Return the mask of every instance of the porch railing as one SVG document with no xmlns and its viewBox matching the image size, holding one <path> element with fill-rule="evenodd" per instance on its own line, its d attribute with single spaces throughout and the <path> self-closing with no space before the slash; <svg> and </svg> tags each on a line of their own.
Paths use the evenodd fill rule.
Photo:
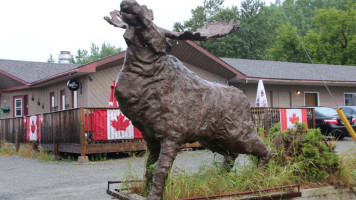
<svg viewBox="0 0 356 200">
<path fill-rule="evenodd" d="M 280 109 L 284 109 L 282 108 L 271 108 L 267 107 L 267 108 L 256 107 L 252 107 L 251 110 L 251 117 L 256 127 L 263 129 L 265 137 L 269 132 L 270 128 L 275 124 L 280 122 Z M 315 113 L 314 108 L 306 108 L 307 110 L 307 114 L 308 128 L 315 128 Z"/>
<path fill-rule="evenodd" d="M 137 151 L 146 150 L 146 143 L 141 139 L 126 139 L 103 141 L 97 141 L 93 140 L 93 118 L 91 117 L 95 109 L 115 110 L 119 108 L 78 108 L 76 109 L 72 109 L 47 113 L 43 113 L 43 122 L 40 126 L 41 134 L 41 138 L 38 143 L 44 150 L 53 151 L 56 155 L 60 152 L 64 152 L 80 154 L 83 156 L 87 154 L 116 152 Z M 27 129 L 24 123 L 24 117 L 12 118 L 0 119 L 0 140 L 9 142 L 15 144 L 17 151 L 22 143 L 29 143 L 26 139 L 26 133 Z M 280 108 L 257 108 L 253 107 L 251 110 L 251 115 L 256 127 L 262 128 L 265 134 L 268 134 L 270 127 L 274 124 L 280 121 Z M 314 109 L 308 109 L 308 124 L 309 128 L 315 127 Z M 196 147 L 200 144 L 194 143 L 192 144 L 186 144 L 185 147 Z"/>
</svg>

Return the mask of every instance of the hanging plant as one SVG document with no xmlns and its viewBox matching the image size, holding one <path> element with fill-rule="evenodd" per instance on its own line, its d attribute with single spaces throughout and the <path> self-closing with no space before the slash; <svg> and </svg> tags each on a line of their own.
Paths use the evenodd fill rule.
<svg viewBox="0 0 356 200">
<path fill-rule="evenodd" d="M 1 107 L 2 112 L 6 113 L 10 111 L 10 108 L 7 106 L 5 105 Z"/>
</svg>

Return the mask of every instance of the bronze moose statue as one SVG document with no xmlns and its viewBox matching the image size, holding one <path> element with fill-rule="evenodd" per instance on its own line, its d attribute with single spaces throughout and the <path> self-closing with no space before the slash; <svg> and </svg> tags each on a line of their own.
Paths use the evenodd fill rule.
<svg viewBox="0 0 356 200">
<path fill-rule="evenodd" d="M 115 96 L 120 106 L 122 113 L 132 121 L 133 125 L 140 130 L 146 143 L 149 154 L 146 164 L 146 170 L 145 176 L 147 185 L 153 183 L 148 199 L 162 199 L 166 178 L 182 144 L 198 141 L 201 145 L 224 156 L 224 164 L 229 170 L 233 167 L 236 157 L 240 154 L 251 154 L 259 157 L 259 165 L 265 165 L 271 158 L 270 150 L 262 141 L 256 133 L 250 114 L 250 105 L 244 94 L 235 87 L 212 83 L 202 79 L 187 68 L 176 57 L 167 54 L 168 45 L 167 38 L 178 40 L 206 40 L 216 37 L 221 37 L 239 29 L 239 21 L 221 22 L 215 22 L 194 32 L 186 31 L 182 33 L 166 30 L 157 26 L 153 23 L 153 12 L 145 6 L 141 6 L 134 0 L 123 0 L 120 5 L 120 11 L 116 10 L 110 13 L 111 17 L 104 17 L 113 26 L 126 29 L 124 36 L 127 46 L 123 67 L 118 76 L 115 91 Z M 154 175 L 147 168 L 157 162 Z"/>
</svg>

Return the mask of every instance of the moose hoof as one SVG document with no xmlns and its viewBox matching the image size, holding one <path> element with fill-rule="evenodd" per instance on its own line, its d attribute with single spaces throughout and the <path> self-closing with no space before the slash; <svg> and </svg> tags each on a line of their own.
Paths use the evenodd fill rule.
<svg viewBox="0 0 356 200">
<path fill-rule="evenodd" d="M 272 157 L 272 155 L 269 151 L 266 156 L 262 157 L 259 158 L 257 165 L 258 169 L 260 167 L 262 167 L 268 164 L 269 161 Z"/>
</svg>

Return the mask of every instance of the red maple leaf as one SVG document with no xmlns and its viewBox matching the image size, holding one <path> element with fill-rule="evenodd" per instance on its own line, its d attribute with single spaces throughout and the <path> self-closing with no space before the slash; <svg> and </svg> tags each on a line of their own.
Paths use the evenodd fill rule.
<svg viewBox="0 0 356 200">
<path fill-rule="evenodd" d="M 119 130 L 125 131 L 130 124 L 130 120 L 126 120 L 123 118 L 125 118 L 121 113 L 118 117 L 117 115 L 117 120 L 111 120 L 111 126 L 117 131 L 121 131 Z"/>
<path fill-rule="evenodd" d="M 35 133 L 36 125 L 35 126 L 34 121 L 32 121 L 31 129 L 31 133 Z"/>
<path fill-rule="evenodd" d="M 299 123 L 299 116 L 298 118 L 294 112 L 292 116 L 292 117 L 289 118 L 289 120 L 293 125 L 295 121 L 298 121 Z"/>
</svg>

